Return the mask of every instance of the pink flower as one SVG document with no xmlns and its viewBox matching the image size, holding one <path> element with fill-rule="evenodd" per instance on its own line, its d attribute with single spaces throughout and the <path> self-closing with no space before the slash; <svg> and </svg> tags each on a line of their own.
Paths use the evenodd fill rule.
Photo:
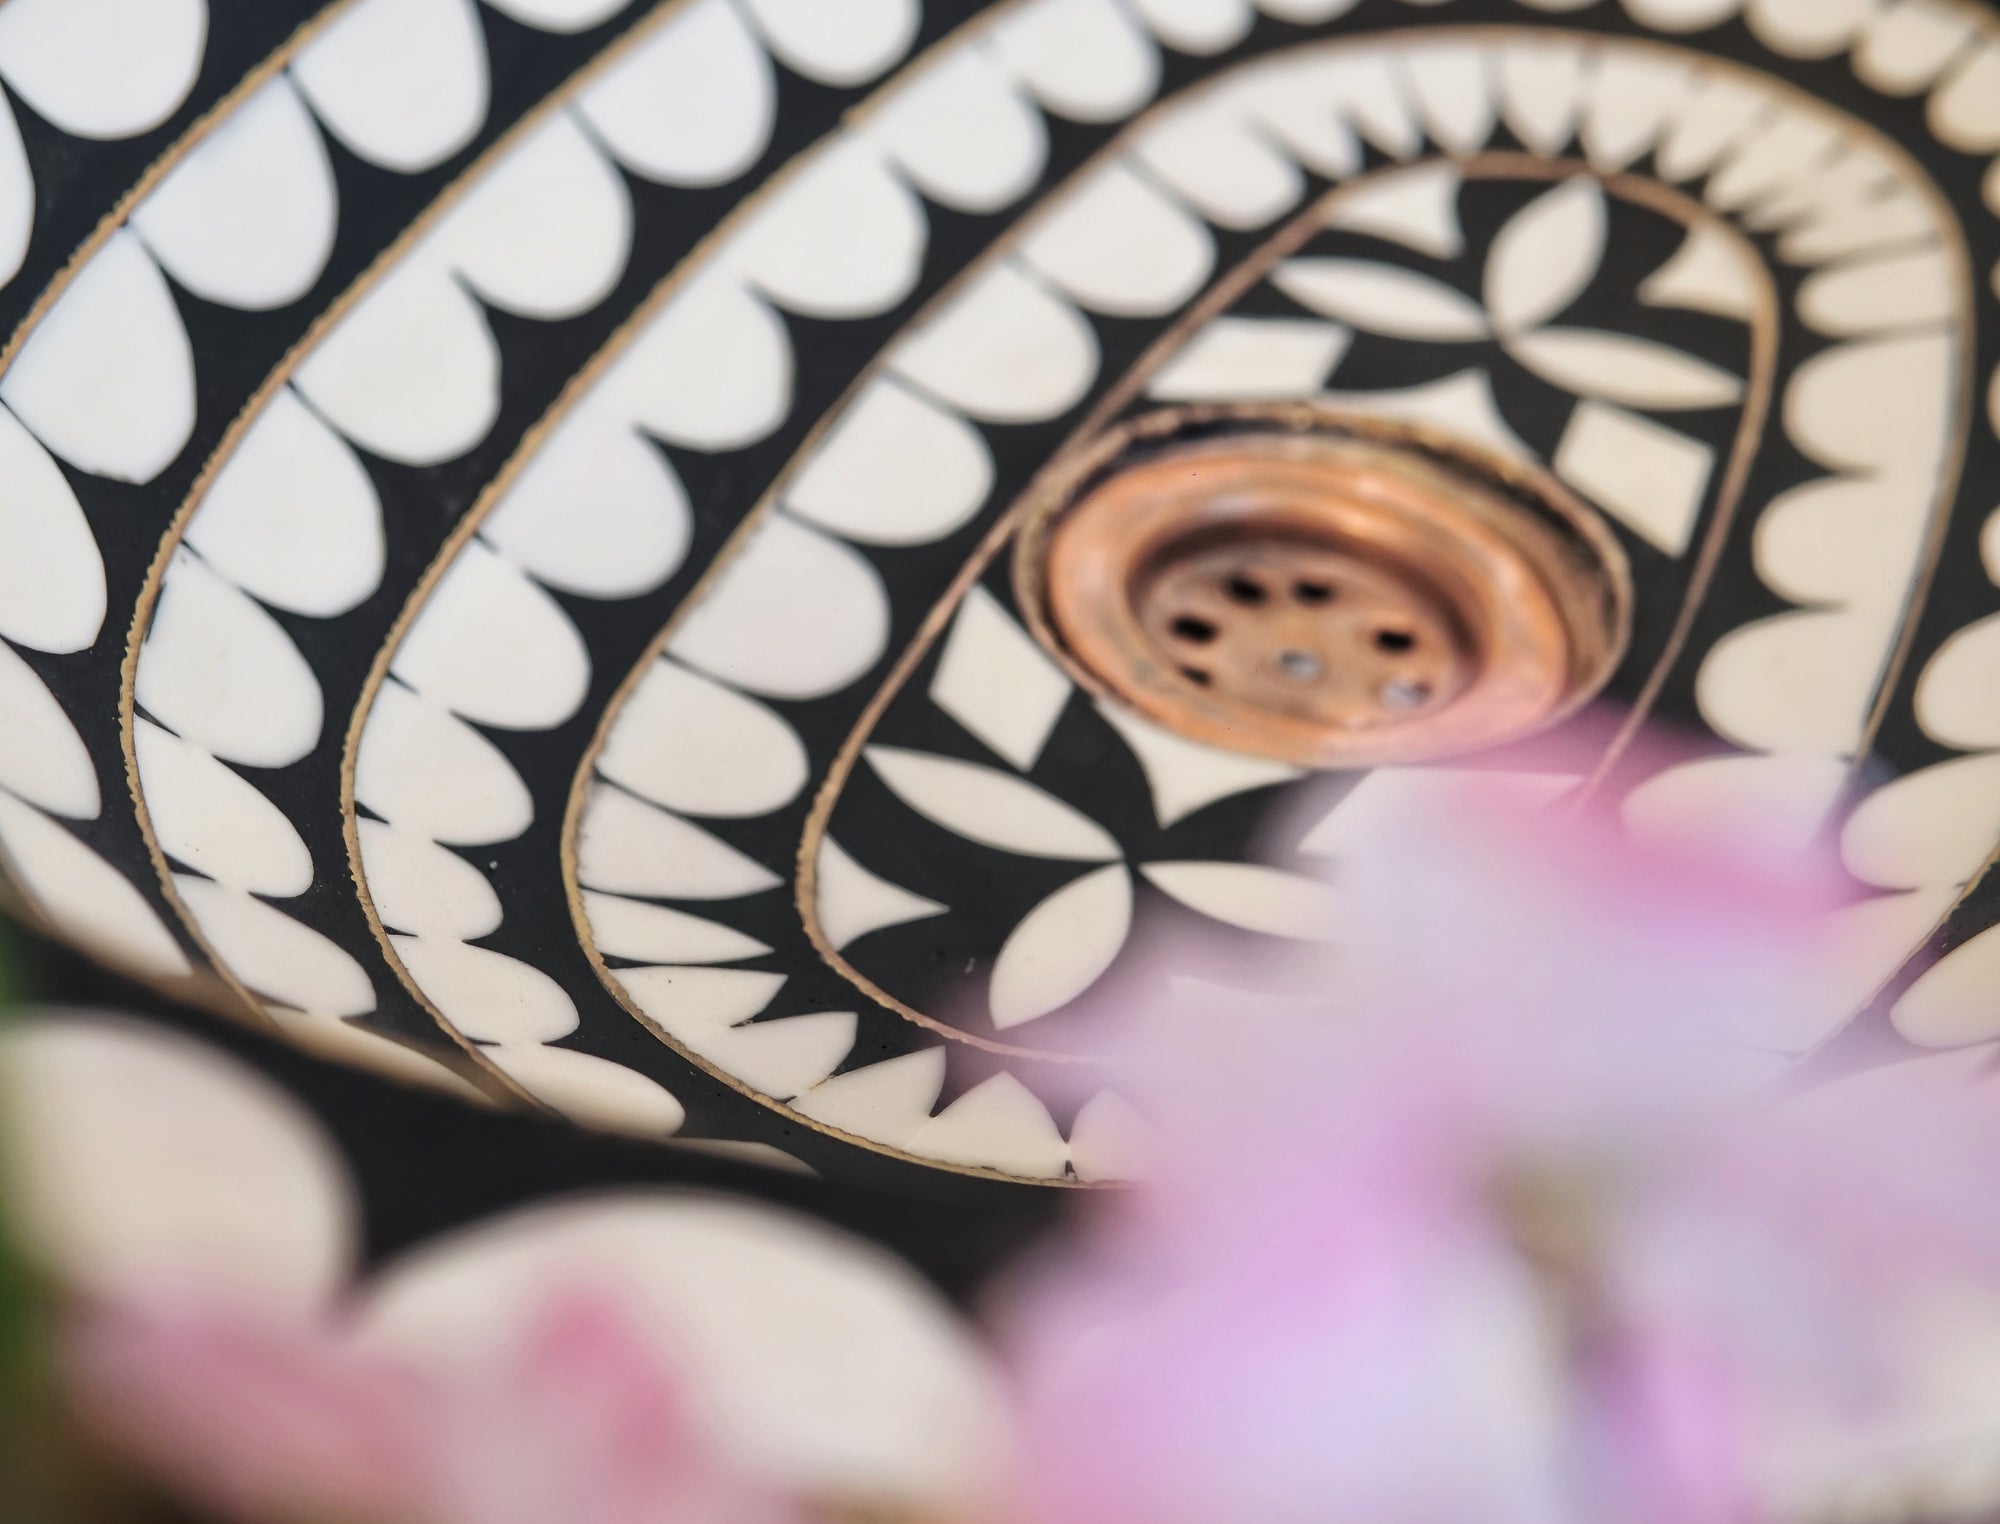
<svg viewBox="0 0 2000 1524">
<path fill-rule="evenodd" d="M 1121 1059 L 1161 1129 L 1150 1186 L 1096 1203 L 1084 1233 L 1020 1276 L 998 1308 L 1017 1369 L 1034 1465 L 1018 1513 L 1043 1524 L 1753 1524 L 1827 1510 L 1861 1484 L 1926 1485 L 1941 1465 L 2000 1451 L 2000 1409 L 1948 1433 L 1925 1416 L 1939 1309 L 1973 1304 L 2000 1329 L 2000 1093 L 1967 1086 L 1909 1097 L 1894 1081 L 1848 1080 L 1781 1100 L 1786 1062 L 1743 1036 L 1815 1001 L 1829 908 L 1845 888 L 1827 864 L 1746 860 L 1700 842 L 1674 857 L 1640 853 L 1607 827 L 1468 807 L 1338 872 L 1338 915 L 1317 1009 L 1247 1012 L 1211 998 L 1133 1021 Z"/>
</svg>

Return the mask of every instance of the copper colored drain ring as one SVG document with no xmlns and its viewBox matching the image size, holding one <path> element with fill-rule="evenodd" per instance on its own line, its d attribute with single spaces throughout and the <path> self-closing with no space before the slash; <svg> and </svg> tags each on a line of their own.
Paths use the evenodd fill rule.
<svg viewBox="0 0 2000 1524">
<path fill-rule="evenodd" d="M 1017 567 L 1031 624 L 1081 681 L 1193 740 L 1317 767 L 1368 765 L 1461 755 L 1517 738 L 1572 712 L 1606 681 L 1624 648 L 1630 603 L 1629 577 L 1618 543 L 1598 519 L 1552 480 L 1427 431 L 1303 407 L 1182 409 L 1145 418 L 1097 444 L 1037 496 Z"/>
</svg>

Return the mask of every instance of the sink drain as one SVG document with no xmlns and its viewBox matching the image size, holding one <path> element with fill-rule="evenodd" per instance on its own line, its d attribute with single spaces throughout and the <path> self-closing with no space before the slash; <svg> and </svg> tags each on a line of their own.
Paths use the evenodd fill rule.
<svg viewBox="0 0 2000 1524">
<path fill-rule="evenodd" d="M 1105 438 L 1038 492 L 1016 566 L 1031 624 L 1080 681 L 1192 739 L 1321 768 L 1461 755 L 1523 736 L 1571 712 L 1604 684 L 1624 648 L 1631 593 L 1623 554 L 1605 525 L 1550 478 L 1429 431 L 1302 407 L 1186 409 L 1151 415 Z"/>
</svg>

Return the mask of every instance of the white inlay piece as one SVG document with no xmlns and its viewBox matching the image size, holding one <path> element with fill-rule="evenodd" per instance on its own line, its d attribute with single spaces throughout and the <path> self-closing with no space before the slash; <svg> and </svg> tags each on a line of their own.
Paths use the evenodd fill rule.
<svg viewBox="0 0 2000 1524">
<path fill-rule="evenodd" d="M 1066 412 L 1080 401 L 1097 373 L 1099 357 L 1095 334 L 1075 308 L 1011 264 L 999 264 L 979 274 L 892 350 L 891 366 L 918 386 L 975 417 L 996 422 L 1034 422 Z"/>
<path fill-rule="evenodd" d="M 264 1009 L 285 1039 L 302 1049 L 334 1062 L 355 1066 L 387 1078 L 447 1095 L 459 1102 L 489 1109 L 496 1108 L 496 1099 L 432 1055 L 406 1043 L 362 1027 L 351 1020 L 315 1015 L 268 1003 Z"/>
<path fill-rule="evenodd" d="M 1991 927 L 1951 951 L 1925 973 L 1896 1001 L 1891 1014 L 1896 1031 L 1910 1041 L 1925 1047 L 1954 1047 L 1989 1041 L 2000 1036 L 2000 927 Z"/>
<path fill-rule="evenodd" d="M 545 729 L 564 722 L 582 702 L 590 679 L 590 658 L 580 633 L 552 596 L 476 537 L 464 545 L 423 603 L 391 661 L 391 673 L 414 690 L 477 723 L 512 729 Z"/>
<path fill-rule="evenodd" d="M 990 452 L 981 434 L 963 418 L 915 394 L 890 376 L 868 380 L 785 489 L 783 501 L 792 514 L 853 541 L 869 544 L 909 545 L 932 542 L 960 528 L 985 502 L 994 478 Z"/>
<path fill-rule="evenodd" d="M 1654 147 L 1665 125 L 1693 88 L 1693 76 L 1685 64 L 1650 54 L 1612 50 L 1599 57 L 1580 125 L 1580 137 L 1594 166 L 1607 173 L 1624 169 Z"/>
<path fill-rule="evenodd" d="M 1926 735 L 1945 745 L 1968 750 L 2000 747 L 2000 616 L 1988 616 L 1955 632 L 1932 657 L 1920 679 L 1915 702 L 1916 715 Z"/>
<path fill-rule="evenodd" d="M 837 8 L 817 0 L 743 0 L 777 57 L 798 72 L 828 85 L 855 86 L 873 80 L 905 56 L 921 20 L 919 0 L 847 0 Z"/>
<path fill-rule="evenodd" d="M 480 530 L 481 537 L 541 581 L 558 589 L 598 598 L 628 598 L 658 587 L 682 564 L 692 525 L 685 490 L 662 452 L 593 395 L 543 438 Z"/>
<path fill-rule="evenodd" d="M 870 932 L 944 913 L 948 907 L 914 894 L 875 875 L 850 857 L 830 835 L 822 840 L 816 860 L 815 907 L 821 931 L 833 948 L 840 949 Z"/>
<path fill-rule="evenodd" d="M 249 894 L 209 880 L 178 873 L 173 879 L 179 896 L 221 964 L 253 992 L 303 1011 L 334 1017 L 361 1015 L 373 1010 L 377 1001 L 368 976 L 359 963 L 327 937 Z"/>
<path fill-rule="evenodd" d="M 1671 852 L 1685 852 L 1693 848 L 1774 861 L 1808 851 L 1826 823 L 1847 784 L 1849 767 L 1840 756 L 1802 754 L 1772 756 L 1740 755 L 1706 758 L 1670 767 L 1639 785 L 1621 804 L 1622 818 L 1635 837 Z"/>
<path fill-rule="evenodd" d="M 400 264 L 358 301 L 309 353 L 296 372 L 294 384 L 315 409 L 358 444 L 391 460 L 418 466 L 434 464 L 463 453 L 484 438 L 498 412 L 500 355 L 478 304 L 443 263 L 421 251 Z"/>
<path fill-rule="evenodd" d="M 1453 259 L 1464 251 L 1465 242 L 1457 205 L 1464 178 L 1457 166 L 1445 160 L 1379 175 L 1340 195 L 1334 202 L 1327 226 L 1376 236 L 1439 259 Z"/>
<path fill-rule="evenodd" d="M 68 715 L 39 675 L 9 646 L 0 641 L 0 713 L 6 720 L 0 727 L 0 786 L 51 812 L 74 819 L 96 818 L 101 808 L 101 797 L 91 758 Z"/>
<path fill-rule="evenodd" d="M 1754 253 L 1741 238 L 1717 221 L 1703 220 L 1694 226 L 1677 252 L 1638 288 L 1640 300 L 1648 305 L 1683 308 L 1748 322 L 1755 319 L 1768 284 Z"/>
<path fill-rule="evenodd" d="M 1675 182 L 1692 179 L 1710 170 L 1725 151 L 1756 138 L 1770 110 L 1770 98 L 1765 87 L 1727 74 L 1709 73 L 1698 76 L 1693 92 L 1684 99 L 1656 152 L 1656 164 L 1662 177 Z"/>
<path fill-rule="evenodd" d="M 1551 804 L 1570 791 L 1579 781 L 1572 775 L 1429 767 L 1382 767 L 1364 774 L 1301 839 L 1297 851 L 1303 855 L 1352 860 L 1370 858 L 1393 861 L 1408 841 L 1422 838 L 1442 812 L 1468 809 L 1527 813 Z"/>
<path fill-rule="evenodd" d="M 831 1074 L 853 1049 L 858 1019 L 849 1012 L 822 1012 L 774 1020 L 676 1033 L 683 1045 L 758 1092 L 779 1099 L 787 1099 L 810 1089 Z"/>
<path fill-rule="evenodd" d="M 1342 16 L 1354 8 L 1359 0 L 1259 0 L 1259 7 L 1264 13 L 1279 19 L 1305 24 L 1310 24 Z"/>
<path fill-rule="evenodd" d="M 869 131 L 928 198 L 967 212 L 992 213 L 1012 204 L 1032 188 L 1047 157 L 1047 133 L 1043 117 L 1016 89 L 991 51 L 961 47 L 925 67 L 886 98 Z"/>
<path fill-rule="evenodd" d="M 1070 1131 L 1069 1148 L 1071 1164 L 1076 1176 L 1085 1182 L 1132 1181 L 1146 1178 L 1148 1162 L 1155 1152 L 1150 1124 L 1132 1103 L 1116 1092 L 1101 1091 L 1080 1107 Z"/>
<path fill-rule="evenodd" d="M 1897 779 L 1870 793 L 1847 821 L 1841 836 L 1842 858 L 1849 871 L 1869 883 L 1888 890 L 1959 886 L 1976 876 L 2000 842 L 2000 754 L 1954 758 Z"/>
<path fill-rule="evenodd" d="M 474 182 L 465 198 L 449 209 L 427 242 L 479 293 L 493 304 L 522 315 L 546 319 L 572 316 L 592 308 L 607 295 L 625 270 L 631 244 L 633 208 L 625 183 L 571 113 L 562 110 L 534 128 Z"/>
<path fill-rule="evenodd" d="M 910 1152 L 942 1162 L 984 1166 L 1027 1178 L 1057 1178 L 1064 1173 L 1068 1150 L 1045 1105 L 1013 1075 L 1003 1071 L 971 1088 L 911 1136 L 904 1145 Z"/>
<path fill-rule="evenodd" d="M 1487 371 L 1471 369 L 1432 383 L 1390 391 L 1359 392 L 1329 391 L 1322 400 L 1392 419 L 1437 424 L 1510 459 L 1533 461 L 1536 454 L 1511 430 L 1499 410 Z"/>
<path fill-rule="evenodd" d="M 1408 159 L 1417 154 L 1423 143 L 1423 132 L 1400 81 L 1401 73 L 1389 48 L 1377 48 L 1366 52 L 1350 49 L 1327 61 L 1320 76 L 1328 105 L 1347 118 L 1370 143 L 1393 158 Z"/>
<path fill-rule="evenodd" d="M 1658 411 L 1715 408 L 1741 400 L 1745 386 L 1739 378 L 1670 346 L 1624 334 L 1583 329 L 1551 328 L 1520 336 L 1510 343 L 1510 354 L 1547 381 L 1579 394 Z"/>
<path fill-rule="evenodd" d="M 1156 45 L 1115 0 L 1032 0 L 1000 16 L 990 31 L 993 45 L 1004 66 L 1052 112 L 1080 121 L 1113 121 L 1127 116 L 1152 96 L 1158 85 L 1160 61 Z"/>
<path fill-rule="evenodd" d="M 136 1020 L 70 1013 L 29 1018 L 0 1035 L 0 1090 L 5 1093 L 6 1187 L 11 1223 L 29 1254 L 74 1294 L 116 1301 L 157 1295 L 161 1285 L 196 1286 L 246 1315 L 315 1316 L 340 1292 L 358 1253 L 358 1211 L 340 1155 L 309 1113 L 276 1084 L 215 1046 Z"/>
<path fill-rule="evenodd" d="M 533 800 L 521 778 L 493 743 L 459 718 L 392 680 L 384 684 L 369 712 L 358 749 L 355 786 L 358 802 L 398 827 L 441 842 L 468 846 L 512 839 L 526 830 L 533 818 Z"/>
<path fill-rule="evenodd" d="M 442 162 L 467 144 L 485 121 L 489 100 L 488 68 L 482 29 L 473 0 L 360 0 L 340 13 L 299 51 L 291 70 L 316 113 L 349 149 L 371 162 L 399 172 L 414 173 Z"/>
<path fill-rule="evenodd" d="M 768 869 L 699 827 L 602 783 L 593 783 L 583 815 L 578 842 L 578 875 L 582 884 L 610 892 L 669 899 L 733 899 L 770 890 L 783 882 Z"/>
<path fill-rule="evenodd" d="M 263 895 L 287 897 L 303 894 L 313 883 L 313 858 L 290 820 L 247 780 L 205 752 L 142 718 L 135 720 L 133 740 L 139 783 L 153 830 L 167 857 L 231 887 Z"/>
<path fill-rule="evenodd" d="M 104 859 L 34 807 L 0 792 L 0 850 L 5 852 L 11 878 L 66 939 L 116 967 L 144 974 L 171 977 L 189 974 L 189 963 L 174 938 L 134 886 Z"/>
<path fill-rule="evenodd" d="M 649 1139 L 669 1137 L 685 1123 L 685 1110 L 667 1089 L 635 1070 L 582 1052 L 545 1046 L 505 1045 L 493 1049 L 489 1056 L 496 1066 L 536 1097 L 571 1120 L 588 1127 Z"/>
<path fill-rule="evenodd" d="M 671 1034 L 720 1031 L 758 1015 L 769 1006 L 785 982 L 785 975 L 766 971 L 674 966 L 614 970 L 613 977 L 641 1009 Z"/>
<path fill-rule="evenodd" d="M 1747 0 L 1747 18 L 1752 32 L 1777 51 L 1794 57 L 1823 58 L 1848 48 L 1860 27 L 1880 10 L 1882 0 Z"/>
<path fill-rule="evenodd" d="M 760 956 L 772 950 L 766 945 L 725 925 L 680 911 L 585 889 L 581 895 L 592 941 L 603 955 L 652 964 L 720 964 Z"/>
<path fill-rule="evenodd" d="M 211 301 L 254 311 L 281 307 L 299 299 L 318 281 L 331 251 L 337 222 L 336 187 L 320 130 L 286 74 L 271 79 L 197 143 L 135 210 L 130 221 L 161 264 L 179 283 Z"/>
<path fill-rule="evenodd" d="M 1779 236 L 1778 251 L 1782 258 L 1794 264 L 1815 265 L 1936 237 L 1938 230 L 1931 204 L 1908 185 L 1897 185 L 1881 196 L 1833 199 L 1806 215 Z"/>
<path fill-rule="evenodd" d="M 766 814 L 790 802 L 805 785 L 809 767 L 804 745 L 790 725 L 767 706 L 663 658 L 653 663 L 620 708 L 597 766 L 602 773 L 628 790 L 665 807 L 699 816 L 741 817 Z"/>
<path fill-rule="evenodd" d="M 1073 688 L 1068 678 L 991 594 L 977 584 L 970 589 L 955 619 L 930 688 L 931 700 L 1002 757 L 1023 771 L 1030 771 L 1058 721 Z"/>
<path fill-rule="evenodd" d="M 1282 54 L 1255 68 L 1225 78 L 1218 88 L 1223 97 L 1312 171 L 1329 180 L 1340 181 L 1352 177 L 1364 163 L 1360 140 L 1353 127 L 1330 105 L 1325 86 L 1324 59 L 1309 53 Z"/>
<path fill-rule="evenodd" d="M 894 1146 L 903 1144 L 928 1121 L 941 1088 L 945 1071 L 945 1051 L 941 1046 L 919 1050 L 837 1075 L 798 1095 L 790 1104 L 801 1114 L 835 1129 Z"/>
<path fill-rule="evenodd" d="M 725 273 L 698 274 L 652 319 L 600 383 L 605 408 L 628 411 L 644 428 L 670 442 L 710 451 L 740 448 L 764 437 L 784 419 L 791 399 L 792 361 L 789 340 L 775 312 Z"/>
<path fill-rule="evenodd" d="M 1712 171 L 1705 189 L 1708 202 L 1725 210 L 1740 211 L 1792 195 L 1825 170 L 1828 161 L 1842 144 L 1842 128 L 1837 121 L 1799 114 L 1782 114 L 1746 138 L 1739 149 Z"/>
<path fill-rule="evenodd" d="M 1775 498 L 1757 521 L 1753 544 L 1757 572 L 1772 589 L 1798 603 L 1859 601 L 1873 603 L 1902 592 L 1902 568 L 1914 565 L 1935 491 L 1933 481 L 1901 473 L 1891 476 L 1861 473 L 1818 478 Z"/>
<path fill-rule="evenodd" d="M 1572 42 L 1538 40 L 1501 49 L 1497 65 L 1503 117 L 1516 136 L 1537 154 L 1553 157 L 1567 147 L 1576 135 L 1579 111 L 1588 79 L 1584 48 Z"/>
<path fill-rule="evenodd" d="M 95 537 L 65 476 L 40 443 L 5 409 L 0 407 L 0 478 L 7 486 L 0 498 L 0 634 L 38 650 L 59 653 L 86 649 L 96 641 L 106 610 L 105 572 Z"/>
<path fill-rule="evenodd" d="M 1947 0 L 1893 0 L 1867 28 L 1854 52 L 1853 66 L 1861 79 L 1875 89 L 1894 95 L 1913 94 L 1930 86 L 1971 35 L 1973 24 L 1972 12 Z"/>
<path fill-rule="evenodd" d="M 96 139 L 128 138 L 161 124 L 182 104 L 197 78 L 204 53 L 208 20 L 206 0 L 13 0 L 0 11 L 0 73 L 36 113 L 74 136 Z"/>
<path fill-rule="evenodd" d="M 1689 32 L 1713 27 L 1735 16 L 1742 8 L 1743 0 L 1624 0 L 1625 7 L 1633 17 L 1648 26 L 1671 32 Z"/>
<path fill-rule="evenodd" d="M 1181 106 L 1138 131 L 1135 146 L 1136 157 L 1158 178 L 1216 224 L 1235 229 L 1256 229 L 1269 223 L 1297 204 L 1305 189 L 1304 175 L 1295 162 L 1256 132 L 1222 92 L 1211 92 L 1205 99 Z"/>
<path fill-rule="evenodd" d="M 883 161 L 877 150 L 857 137 L 842 137 L 805 156 L 795 171 L 754 207 L 745 226 L 730 239 L 725 258 L 783 309 L 824 318 L 852 318 L 886 311 L 907 295 L 917 281 L 929 233 L 924 213 L 913 191 Z"/>
<path fill-rule="evenodd" d="M 12 110 L 0 110 L 0 287 L 8 284 L 19 271 L 33 232 L 36 197 L 32 173 Z"/>
<path fill-rule="evenodd" d="M 1098 710 L 1132 749 L 1147 778 L 1156 819 L 1164 828 L 1221 799 L 1303 776 L 1302 768 L 1195 742 L 1162 729 L 1110 702 L 1099 702 Z"/>
<path fill-rule="evenodd" d="M 1712 447 L 1651 420 L 1608 405 L 1587 401 L 1576 407 L 1553 461 L 1557 474 L 1655 547 L 1675 556 L 1686 552 L 1699 518 L 1714 464 Z"/>
<path fill-rule="evenodd" d="M 581 31 L 606 19 L 622 8 L 623 0 L 485 0 L 493 7 L 516 19 L 541 29 L 565 33 Z"/>
<path fill-rule="evenodd" d="M 2000 148 L 2000 39 L 1991 39 L 1950 68 L 1930 98 L 1928 121 L 1937 136 L 1952 147 L 1971 153 L 1988 153 Z"/>
<path fill-rule="evenodd" d="M 47 448 L 77 468 L 120 481 L 149 483 L 177 457 L 191 434 L 196 412 L 192 352 L 167 284 L 135 234 L 126 228 L 112 235 L 81 267 L 27 339 L 0 381 L 0 398 Z"/>
<path fill-rule="evenodd" d="M 1942 249 L 1934 247 L 1859 260 L 1816 272 L 1799 291 L 1799 315 L 1821 333 L 1842 337 L 1944 323 L 1953 316 L 1960 285 L 1955 266 Z"/>
<path fill-rule="evenodd" d="M 1712 649 L 1698 676 L 1696 694 L 1702 715 L 1719 734 L 1746 747 L 1772 751 L 1811 750 L 1850 755 L 1859 744 L 1896 620 L 1895 609 L 1830 611 L 1809 611 L 1777 616 L 1731 632 Z"/>
<path fill-rule="evenodd" d="M 1402 57 L 1413 97 L 1424 120 L 1429 137 L 1452 154 L 1465 155 L 1484 147 L 1492 136 L 1496 115 L 1489 51 L 1474 45 L 1432 43 L 1409 48 Z"/>
<path fill-rule="evenodd" d="M 1063 801 L 1024 780 L 989 767 L 947 757 L 877 745 L 867 748 L 864 755 L 889 788 L 909 807 L 948 830 L 987 846 L 1025 855 L 1077 861 L 1113 861 L 1121 855 L 1117 842 L 1100 826 Z"/>
<path fill-rule="evenodd" d="M 262 767 L 283 767 L 306 756 L 319 741 L 323 714 L 321 691 L 315 673 L 274 617 L 185 549 L 176 549 L 165 570 L 159 602 L 139 656 L 135 696 L 140 706 L 182 737 L 227 760 Z"/>
<path fill-rule="evenodd" d="M 1186 861 L 1143 864 L 1139 870 L 1154 886 L 1189 908 L 1234 926 L 1285 938 L 1315 940 L 1328 935 L 1330 919 L 1323 886 L 1313 880 L 1255 863 Z"/>
<path fill-rule="evenodd" d="M 267 604 L 316 618 L 330 618 L 351 610 L 376 590 L 383 572 L 385 547 L 380 505 L 372 482 L 352 448 L 305 406 L 289 386 L 278 389 L 223 463 L 188 524 L 185 538 L 219 574 Z"/>
<path fill-rule="evenodd" d="M 572 1000 L 553 979 L 527 963 L 490 950 L 458 942 L 397 935 L 389 939 L 414 983 L 462 1035 L 479 1042 L 530 1044 L 552 1042 L 573 1032 L 579 1022 Z"/>
<path fill-rule="evenodd" d="M 886 648 L 889 624 L 887 592 L 875 567 L 851 547 L 777 512 L 768 515 L 724 568 L 669 642 L 669 654 L 726 682 L 764 696 L 793 699 L 818 697 L 848 686 L 875 665 Z"/>
<path fill-rule="evenodd" d="M 989 988 L 989 1010 L 994 1027 L 1001 1032 L 1055 1011 L 1083 994 L 1109 968 L 1123 946 L 1132 921 L 1132 887 L 1128 869 L 1120 862 L 1087 873 L 1059 889 L 1031 909 L 1008 936 L 995 961 Z"/>
<path fill-rule="evenodd" d="M 596 135 L 625 166 L 645 178 L 674 185 L 724 184 L 751 168 L 767 145 L 775 114 L 775 90 L 769 57 L 731 0 L 696 0 L 666 15 L 580 92 L 578 108 Z"/>
<path fill-rule="evenodd" d="M 1828 350 L 1804 362 L 1786 393 L 1785 424 L 1794 441 L 1824 466 L 1853 470 L 1906 468 L 1913 474 L 1932 474 L 1948 437 L 1956 343 L 1948 334 L 1925 334 L 1848 343 Z"/>
<path fill-rule="evenodd" d="M 1178 52 L 1205 55 L 1221 52 L 1239 41 L 1254 22 L 1255 12 L 1247 0 L 1134 0 L 1135 8 L 1162 41 Z"/>
<path fill-rule="evenodd" d="M 1254 399 L 1306 399 L 1322 390 L 1352 343 L 1352 330 L 1335 324 L 1308 319 L 1220 316 L 1205 326 L 1152 377 L 1147 395 L 1163 401 L 1228 401 Z"/>
<path fill-rule="evenodd" d="M 445 941 L 470 940 L 487 935 L 503 924 L 501 901 L 483 874 L 463 857 L 428 838 L 366 817 L 356 822 L 362 869 L 367 891 L 379 918 L 391 930 Z"/>
<path fill-rule="evenodd" d="M 1509 220 L 1494 240 L 1485 271 L 1484 296 L 1495 326 L 1502 334 L 1520 334 L 1555 319 L 1590 285 L 1602 262 L 1608 230 L 1604 193 L 1595 180 L 1577 177 L 1541 195 Z"/>
<path fill-rule="evenodd" d="M 1114 160 L 1094 171 L 1037 222 L 1020 245 L 1023 257 L 1086 308 L 1119 316 L 1148 316 L 1176 310 L 1204 284 L 1215 260 L 1214 239 L 1205 225 L 1123 162 Z"/>
<path fill-rule="evenodd" d="M 1283 261 L 1270 278 L 1281 291 L 1315 312 L 1371 333 L 1423 341 L 1466 342 L 1484 339 L 1489 332 L 1485 314 L 1474 300 L 1424 274 L 1375 261 L 1333 257 L 1306 257 Z"/>
</svg>

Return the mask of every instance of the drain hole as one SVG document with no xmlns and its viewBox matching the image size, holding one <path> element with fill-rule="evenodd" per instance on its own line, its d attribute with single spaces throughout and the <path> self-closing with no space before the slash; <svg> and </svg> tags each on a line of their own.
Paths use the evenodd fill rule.
<svg viewBox="0 0 2000 1524">
<path fill-rule="evenodd" d="M 1292 592 L 1295 599 L 1301 603 L 1313 606 L 1324 605 L 1332 601 L 1335 596 L 1335 589 L 1329 584 L 1322 582 L 1302 580 L 1294 584 Z"/>
<path fill-rule="evenodd" d="M 1316 681 L 1323 675 L 1323 667 L 1319 658 L 1310 652 L 1298 650 L 1286 650 L 1279 654 L 1278 665 L 1287 677 L 1297 681 L 1306 682 Z"/>
<path fill-rule="evenodd" d="M 1374 642 L 1378 649 L 1386 653 L 1399 654 L 1407 653 L 1415 649 L 1417 642 L 1416 636 L 1409 631 L 1390 629 L 1377 630 L 1374 636 Z"/>
<path fill-rule="evenodd" d="M 1381 691 L 1380 697 L 1387 707 L 1399 710 L 1411 710 L 1421 707 L 1431 698 L 1432 689 L 1425 683 L 1404 679 L 1395 679 L 1386 684 Z"/>
<path fill-rule="evenodd" d="M 1262 584 L 1243 574 L 1237 574 L 1226 580 L 1225 587 L 1229 597 L 1236 602 L 1248 606 L 1260 606 L 1268 600 L 1268 591 Z"/>
<path fill-rule="evenodd" d="M 1210 685 L 1212 681 L 1211 674 L 1201 669 L 1190 667 L 1184 667 L 1180 669 L 1183 676 L 1198 685 L 1205 687 Z"/>
<path fill-rule="evenodd" d="M 1191 616 L 1182 616 L 1175 619 L 1170 626 L 1172 633 L 1179 639 L 1198 644 L 1205 644 L 1215 639 L 1218 632 L 1217 626 L 1206 620 Z"/>
</svg>

